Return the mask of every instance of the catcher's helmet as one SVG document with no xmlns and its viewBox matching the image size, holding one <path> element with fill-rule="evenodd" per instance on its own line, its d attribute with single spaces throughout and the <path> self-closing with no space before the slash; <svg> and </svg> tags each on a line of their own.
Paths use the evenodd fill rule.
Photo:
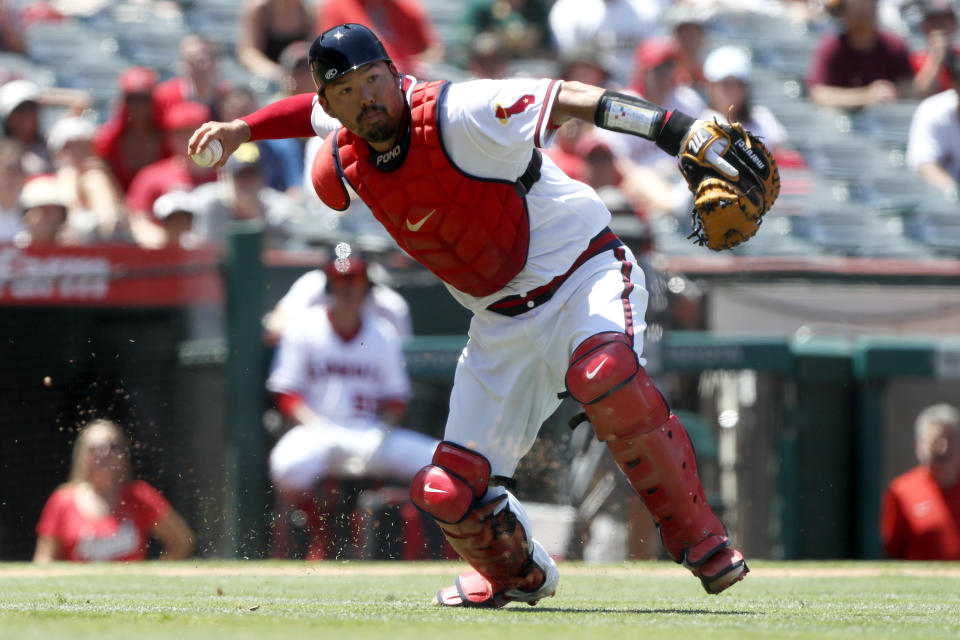
<svg viewBox="0 0 960 640">
<path fill-rule="evenodd" d="M 372 31 L 363 25 L 352 23 L 347 23 L 329 29 L 316 38 L 310 48 L 308 59 L 310 69 L 318 88 L 322 89 L 325 84 L 350 72 L 368 63 L 384 60 L 390 62 L 391 60 L 382 43 Z"/>
</svg>

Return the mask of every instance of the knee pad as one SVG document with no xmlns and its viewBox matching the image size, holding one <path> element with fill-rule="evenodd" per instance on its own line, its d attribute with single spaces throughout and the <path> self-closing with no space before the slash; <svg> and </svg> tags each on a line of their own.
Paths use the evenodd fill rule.
<svg viewBox="0 0 960 640">
<path fill-rule="evenodd" d="M 592 336 L 579 345 L 572 356 L 565 380 L 568 393 L 582 405 L 595 430 L 597 437 L 604 441 L 616 439 L 620 434 L 641 432 L 658 427 L 669 419 L 670 413 L 666 403 L 640 364 L 629 337 L 620 332 L 604 332 Z"/>
<path fill-rule="evenodd" d="M 480 454 L 450 442 L 441 442 L 435 451 L 431 464 L 424 467 L 416 474 L 411 485 L 411 499 L 416 506 L 435 519 L 445 524 L 456 524 L 464 520 L 472 511 L 476 501 L 486 493 L 489 484 L 491 469 L 489 461 Z"/>
</svg>

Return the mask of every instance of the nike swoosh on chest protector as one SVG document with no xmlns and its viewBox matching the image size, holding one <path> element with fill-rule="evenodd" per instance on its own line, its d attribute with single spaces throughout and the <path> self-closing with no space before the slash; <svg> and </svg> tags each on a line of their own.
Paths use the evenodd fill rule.
<svg viewBox="0 0 960 640">
<path fill-rule="evenodd" d="M 409 230 L 413 232 L 417 232 L 423 225 L 436 211 L 436 209 L 433 209 L 415 223 L 412 223 L 408 218 L 405 222 L 406 226 Z"/>
</svg>

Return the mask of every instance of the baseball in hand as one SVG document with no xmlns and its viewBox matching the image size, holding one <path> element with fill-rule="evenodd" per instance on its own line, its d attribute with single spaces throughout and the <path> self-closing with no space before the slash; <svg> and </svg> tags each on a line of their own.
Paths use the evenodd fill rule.
<svg viewBox="0 0 960 640">
<path fill-rule="evenodd" d="M 199 153 L 193 154 L 190 156 L 194 163 L 203 167 L 210 167 L 220 160 L 222 156 L 223 150 L 222 146 L 219 140 L 213 138 L 204 150 Z"/>
</svg>

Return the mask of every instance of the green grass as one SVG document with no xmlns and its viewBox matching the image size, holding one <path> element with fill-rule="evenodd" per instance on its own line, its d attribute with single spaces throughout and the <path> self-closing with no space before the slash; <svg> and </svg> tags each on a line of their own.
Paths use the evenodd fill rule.
<svg viewBox="0 0 960 640">
<path fill-rule="evenodd" d="M 429 605 L 431 595 L 465 565 L 448 563 L 378 563 L 218 562 L 197 561 L 177 564 L 157 563 L 99 566 L 0 564 L 0 638 L 121 638 L 128 640 L 223 638 L 358 639 L 485 638 L 532 640 L 542 638 L 671 639 L 960 638 L 960 565 L 881 563 L 754 563 L 747 579 L 720 596 L 707 596 L 683 569 L 668 563 L 639 563 L 611 566 L 562 563 L 558 595 L 534 607 L 515 603 L 501 610 L 445 610 Z"/>
</svg>

